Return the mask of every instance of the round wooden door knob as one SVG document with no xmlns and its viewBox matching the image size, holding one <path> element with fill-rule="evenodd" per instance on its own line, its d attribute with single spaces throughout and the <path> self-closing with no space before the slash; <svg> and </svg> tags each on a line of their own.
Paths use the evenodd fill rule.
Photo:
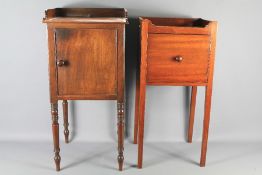
<svg viewBox="0 0 262 175">
<path fill-rule="evenodd" d="M 65 65 L 67 63 L 63 60 L 58 60 L 57 62 L 57 66 L 61 67 Z"/>
<path fill-rule="evenodd" d="M 182 56 L 176 56 L 175 59 L 175 61 L 180 62 L 184 59 L 183 58 Z"/>
</svg>

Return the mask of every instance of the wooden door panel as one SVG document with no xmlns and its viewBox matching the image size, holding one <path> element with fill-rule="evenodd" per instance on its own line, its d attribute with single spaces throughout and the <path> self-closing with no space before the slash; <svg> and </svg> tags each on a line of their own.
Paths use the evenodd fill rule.
<svg viewBox="0 0 262 175">
<path fill-rule="evenodd" d="M 113 29 L 56 29 L 56 61 L 64 60 L 64 65 L 60 66 L 57 66 L 57 86 L 58 95 L 116 95 L 117 82 L 116 77 L 117 69 L 116 71 L 117 59 L 117 31 Z"/>
</svg>

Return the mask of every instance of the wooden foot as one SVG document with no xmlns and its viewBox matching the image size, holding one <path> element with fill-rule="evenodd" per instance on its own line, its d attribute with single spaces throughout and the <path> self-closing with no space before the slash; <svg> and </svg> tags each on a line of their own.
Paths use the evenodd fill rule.
<svg viewBox="0 0 262 175">
<path fill-rule="evenodd" d="M 192 143 L 193 132 L 194 122 L 195 112 L 196 100 L 197 90 L 197 86 L 192 86 L 191 98 L 190 111 L 189 121 L 188 134 L 188 142 L 191 143 Z"/>
<path fill-rule="evenodd" d="M 206 162 L 207 145 L 208 141 L 208 134 L 209 130 L 210 116 L 211 102 L 212 90 L 212 86 L 208 86 L 206 87 L 205 100 L 205 109 L 204 113 L 203 130 L 202 144 L 201 153 L 200 166 L 203 167 L 205 166 Z"/>
<path fill-rule="evenodd" d="M 69 127 L 68 118 L 68 104 L 67 100 L 63 100 L 63 111 L 64 125 L 64 129 L 65 143 L 69 143 L 69 132 L 68 125 Z"/>
<path fill-rule="evenodd" d="M 58 106 L 57 102 L 55 103 L 51 103 L 51 107 L 52 121 L 52 129 L 53 135 L 54 151 L 55 155 L 54 159 L 56 166 L 56 171 L 60 171 L 60 164 L 61 158 L 59 152 L 60 152 L 59 143 L 59 131 L 58 114 Z"/>
<path fill-rule="evenodd" d="M 134 128 L 134 144 L 137 144 L 137 136 L 139 131 L 138 131 L 139 115 L 139 105 L 140 89 L 140 85 L 139 74 L 139 70 L 137 73 L 136 86 L 136 90 L 135 105 L 135 113 Z"/>
<path fill-rule="evenodd" d="M 125 123 L 124 112 L 124 103 L 122 102 L 118 102 L 117 105 L 117 111 L 118 115 L 117 120 L 118 118 L 117 122 L 118 121 L 117 123 L 118 127 L 118 158 L 117 156 L 119 166 L 119 170 L 121 171 L 123 170 L 124 154 L 123 156 L 124 146 L 124 127 Z"/>
</svg>

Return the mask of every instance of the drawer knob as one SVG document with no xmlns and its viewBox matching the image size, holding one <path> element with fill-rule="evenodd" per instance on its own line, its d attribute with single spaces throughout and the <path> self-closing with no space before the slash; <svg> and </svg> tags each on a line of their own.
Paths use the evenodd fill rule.
<svg viewBox="0 0 262 175">
<path fill-rule="evenodd" d="M 57 62 L 57 66 L 61 67 L 65 65 L 66 63 L 66 61 L 62 60 L 58 60 Z"/>
<path fill-rule="evenodd" d="M 176 56 L 175 59 L 175 61 L 180 62 L 184 59 L 183 58 L 182 56 Z"/>
</svg>

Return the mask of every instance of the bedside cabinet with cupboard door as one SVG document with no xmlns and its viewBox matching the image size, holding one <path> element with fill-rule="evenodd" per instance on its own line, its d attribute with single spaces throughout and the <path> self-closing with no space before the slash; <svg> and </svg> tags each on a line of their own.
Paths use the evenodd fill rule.
<svg viewBox="0 0 262 175">
<path fill-rule="evenodd" d="M 118 150 L 118 156 L 119 170 L 122 170 L 124 157 L 123 155 L 124 145 L 124 112 L 125 102 L 124 97 L 125 75 L 125 25 L 127 22 L 127 13 L 125 9 L 95 8 L 57 8 L 47 10 L 43 22 L 47 24 L 48 34 L 49 58 L 49 74 L 50 96 L 52 120 L 52 124 L 56 170 L 60 170 L 59 124 L 58 123 L 58 101 L 63 100 L 64 129 L 65 141 L 68 142 L 69 131 L 68 128 L 68 104 L 67 100 L 117 100 Z"/>
</svg>

